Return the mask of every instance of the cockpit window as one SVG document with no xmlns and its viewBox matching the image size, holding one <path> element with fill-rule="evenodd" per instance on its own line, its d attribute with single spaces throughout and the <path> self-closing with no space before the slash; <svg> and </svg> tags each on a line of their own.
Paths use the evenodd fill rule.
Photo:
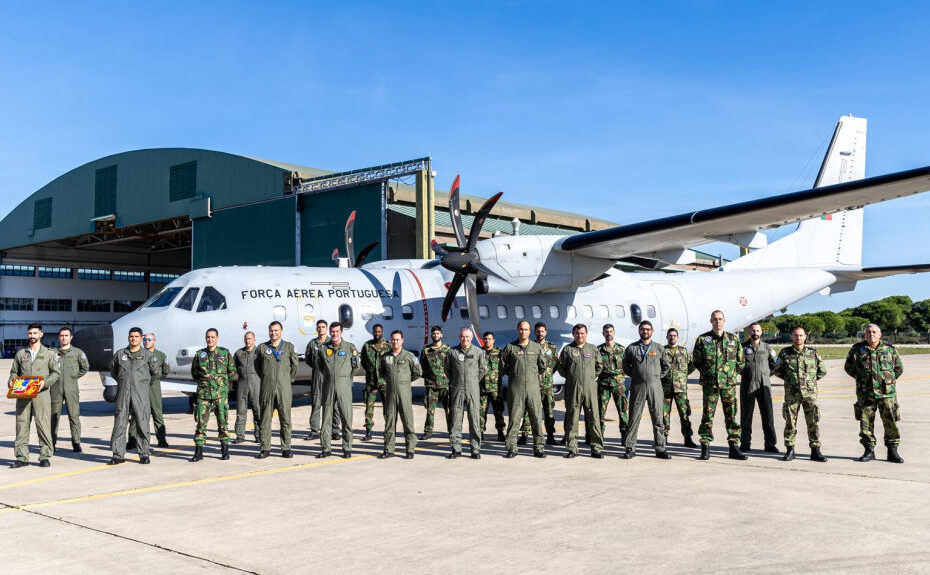
<svg viewBox="0 0 930 575">
<path fill-rule="evenodd" d="M 165 287 L 149 299 L 142 307 L 149 307 L 153 308 L 162 307 L 166 307 L 171 304 L 182 289 L 181 287 Z"/>
<path fill-rule="evenodd" d="M 193 306 L 199 292 L 200 288 L 195 287 L 193 288 L 189 288 L 179 300 L 175 307 L 181 309 L 189 311 L 193 309 Z"/>
<path fill-rule="evenodd" d="M 226 300 L 224 296 L 214 288 L 211 286 L 206 286 L 197 308 L 197 312 L 201 312 L 217 310 L 222 310 L 226 308 Z"/>
</svg>

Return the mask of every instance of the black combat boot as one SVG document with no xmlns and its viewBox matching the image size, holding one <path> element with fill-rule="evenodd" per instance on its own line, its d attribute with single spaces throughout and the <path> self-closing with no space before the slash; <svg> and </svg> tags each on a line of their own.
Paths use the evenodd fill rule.
<svg viewBox="0 0 930 575">
<path fill-rule="evenodd" d="M 460 457 L 462 453 L 455 451 L 453 451 L 445 457 L 448 459 L 456 459 Z"/>
<path fill-rule="evenodd" d="M 282 457 L 285 458 L 293 458 L 293 455 L 291 450 L 283 450 L 282 453 Z"/>
<path fill-rule="evenodd" d="M 269 457 L 270 455 L 270 451 L 266 450 L 261 450 L 259 454 L 254 457 L 258 459 L 263 459 Z"/>
<path fill-rule="evenodd" d="M 818 462 L 825 462 L 828 460 L 822 455 L 820 447 L 812 447 L 811 450 L 810 460 Z"/>
<path fill-rule="evenodd" d="M 231 443 L 236 444 L 240 444 L 245 442 L 245 438 L 242 436 L 237 436 L 236 438 L 231 441 Z"/>
<path fill-rule="evenodd" d="M 393 456 L 393 454 L 387 452 L 383 452 L 376 457 L 379 459 L 385 459 L 389 458 Z"/>
<path fill-rule="evenodd" d="M 194 455 L 188 460 L 191 462 L 197 462 L 203 460 L 203 446 L 197 445 L 195 449 Z"/>
<path fill-rule="evenodd" d="M 656 453 L 656 457 L 660 459 L 671 459 L 671 455 L 666 451 L 657 451 Z"/>
<path fill-rule="evenodd" d="M 140 461 L 139 459 L 140 464 L 150 464 L 151 461 L 149 456 L 140 456 Z"/>
<path fill-rule="evenodd" d="M 82 453 L 82 446 L 77 442 L 72 442 L 72 444 L 73 452 L 78 453 Z"/>
<path fill-rule="evenodd" d="M 523 433 L 521 433 L 517 441 L 517 445 L 525 445 L 527 442 L 527 434 Z"/>
<path fill-rule="evenodd" d="M 554 432 L 549 431 L 551 432 L 547 432 L 546 446 L 547 445 L 556 445 L 556 441 L 554 437 Z"/>
<path fill-rule="evenodd" d="M 497 434 L 497 441 L 502 442 L 506 441 L 506 438 L 503 431 L 498 431 Z"/>
<path fill-rule="evenodd" d="M 227 460 L 230 458 L 229 451 L 229 444 L 227 443 L 221 443 L 221 455 L 220 459 L 223 460 Z"/>
<path fill-rule="evenodd" d="M 370 429 L 366 429 L 366 431 L 363 441 L 370 441 L 372 438 L 372 434 Z"/>
<path fill-rule="evenodd" d="M 898 454 L 897 450 L 897 446 L 889 445 L 888 448 L 887 461 L 894 463 L 903 463 L 904 461 L 902 457 Z"/>
<path fill-rule="evenodd" d="M 157 440 L 157 447 L 162 448 L 169 448 L 170 446 L 166 439 L 166 433 L 164 429 L 160 429 L 156 434 Z"/>
<path fill-rule="evenodd" d="M 537 451 L 532 455 L 536 458 L 546 458 L 547 456 L 545 452 L 543 451 Z"/>
<path fill-rule="evenodd" d="M 709 458 L 709 448 L 708 444 L 702 443 L 701 446 L 701 453 L 699 457 L 700 460 L 708 460 Z"/>
<path fill-rule="evenodd" d="M 631 459 L 635 457 L 635 450 L 631 448 L 626 448 L 624 452 L 620 457 L 623 459 Z"/>
<path fill-rule="evenodd" d="M 316 457 L 321 459 L 324 458 L 328 457 L 332 455 L 332 451 L 323 451 L 316 456 Z"/>
<path fill-rule="evenodd" d="M 684 446 L 688 448 L 697 448 L 698 446 L 693 440 L 691 436 L 687 436 L 689 437 L 686 437 L 684 442 Z"/>
<path fill-rule="evenodd" d="M 121 464 L 125 462 L 125 459 L 123 458 L 118 457 L 114 455 L 107 463 L 107 465 L 116 465 Z"/>
<path fill-rule="evenodd" d="M 738 449 L 736 444 L 734 443 L 730 445 L 728 458 L 736 460 L 745 460 L 749 458 Z"/>
<path fill-rule="evenodd" d="M 564 455 L 563 457 L 569 459 L 577 457 L 577 453 L 569 451 L 569 452 Z"/>
<path fill-rule="evenodd" d="M 786 451 L 782 459 L 784 461 L 792 461 L 795 457 L 795 450 L 793 446 L 787 446 Z"/>
<path fill-rule="evenodd" d="M 766 445 L 764 448 L 764 452 L 769 453 L 775 454 L 779 454 L 780 450 L 774 445 Z"/>
<path fill-rule="evenodd" d="M 11 469 L 15 469 L 25 467 L 29 466 L 28 465 L 28 461 L 16 460 L 10 466 Z"/>
<path fill-rule="evenodd" d="M 864 451 L 863 455 L 856 459 L 858 460 L 856 461 L 865 462 L 871 461 L 875 459 L 875 454 L 873 449 L 867 446 Z"/>
<path fill-rule="evenodd" d="M 516 457 L 516 451 L 507 451 L 508 452 L 504 455 L 504 459 L 505 458 L 511 459 Z"/>
<path fill-rule="evenodd" d="M 423 441 L 432 439 L 432 432 L 424 432 L 424 433 L 420 435 L 419 440 Z"/>
</svg>

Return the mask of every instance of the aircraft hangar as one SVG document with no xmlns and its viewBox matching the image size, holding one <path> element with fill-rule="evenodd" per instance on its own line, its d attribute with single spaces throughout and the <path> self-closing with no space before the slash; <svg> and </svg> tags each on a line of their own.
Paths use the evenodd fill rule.
<svg viewBox="0 0 930 575">
<path fill-rule="evenodd" d="M 36 320 L 45 326 L 46 344 L 53 344 L 60 326 L 83 327 L 112 321 L 143 303 L 169 281 L 194 268 L 239 265 L 282 265 L 333 266 L 333 249 L 345 255 L 344 229 L 349 213 L 356 211 L 354 246 L 357 251 L 376 243 L 365 261 L 430 257 L 429 241 L 455 242 L 448 211 L 448 192 L 434 190 L 430 157 L 336 173 L 326 170 L 202 149 L 163 148 L 123 152 L 94 160 L 57 177 L 11 210 L 0 223 L 0 336 L 4 357 L 25 344 L 25 326 Z M 617 224 L 581 215 L 500 201 L 483 227 L 483 234 L 563 234 L 606 228 Z M 485 198 L 463 195 L 460 200 L 466 229 Z M 714 256 L 699 254 L 693 269 L 714 268 Z"/>
</svg>

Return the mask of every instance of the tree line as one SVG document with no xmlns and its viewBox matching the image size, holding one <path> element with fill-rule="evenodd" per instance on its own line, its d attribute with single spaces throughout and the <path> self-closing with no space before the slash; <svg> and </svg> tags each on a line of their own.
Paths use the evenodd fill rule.
<svg viewBox="0 0 930 575">
<path fill-rule="evenodd" d="M 890 334 L 916 337 L 930 332 L 930 299 L 914 302 L 909 296 L 897 295 L 865 303 L 856 307 L 848 308 L 840 312 L 824 311 L 800 315 L 788 314 L 772 316 L 761 322 L 763 330 L 767 337 L 781 337 L 787 334 L 796 326 L 803 326 L 813 337 L 830 338 L 859 337 L 864 326 L 870 323 L 878 324 L 885 334 Z"/>
</svg>

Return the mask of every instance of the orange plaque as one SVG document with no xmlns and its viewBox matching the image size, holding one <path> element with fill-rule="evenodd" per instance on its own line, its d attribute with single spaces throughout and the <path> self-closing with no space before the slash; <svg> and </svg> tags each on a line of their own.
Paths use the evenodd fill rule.
<svg viewBox="0 0 930 575">
<path fill-rule="evenodd" d="M 23 377 L 21 376 L 13 378 L 12 387 L 10 387 L 7 396 L 8 398 L 21 399 L 33 399 L 39 392 L 40 385 L 43 381 L 43 377 L 39 376 L 35 376 Z"/>
</svg>

